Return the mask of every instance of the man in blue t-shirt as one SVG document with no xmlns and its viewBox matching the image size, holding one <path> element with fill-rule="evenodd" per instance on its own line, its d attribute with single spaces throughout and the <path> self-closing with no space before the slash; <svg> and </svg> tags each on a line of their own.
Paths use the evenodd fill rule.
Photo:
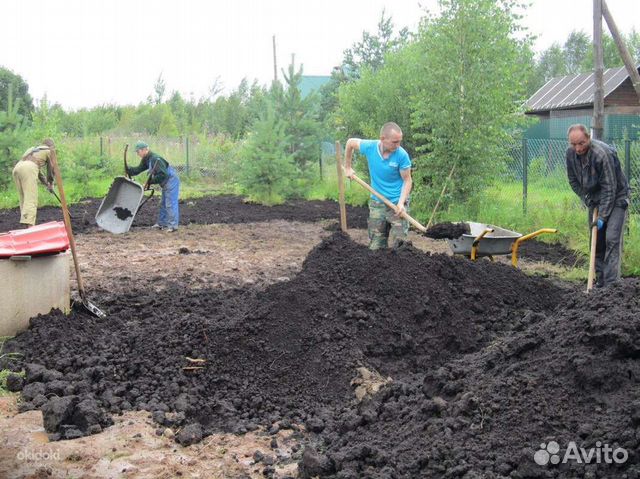
<svg viewBox="0 0 640 479">
<path fill-rule="evenodd" d="M 369 203 L 369 211 L 368 230 L 370 242 L 368 247 L 374 250 L 390 246 L 394 247 L 407 237 L 408 229 L 408 223 L 403 214 L 407 211 L 407 204 L 412 186 L 411 167 L 411 161 L 407 152 L 400 146 L 403 135 L 401 129 L 396 123 L 388 122 L 383 125 L 380 132 L 380 140 L 363 140 L 356 138 L 351 138 L 347 141 L 345 149 L 345 170 L 347 177 L 352 178 L 355 173 L 352 167 L 352 157 L 354 151 L 358 151 L 367 158 L 372 188 L 397 206 L 397 213 L 390 209 L 376 197 L 372 194 Z"/>
</svg>

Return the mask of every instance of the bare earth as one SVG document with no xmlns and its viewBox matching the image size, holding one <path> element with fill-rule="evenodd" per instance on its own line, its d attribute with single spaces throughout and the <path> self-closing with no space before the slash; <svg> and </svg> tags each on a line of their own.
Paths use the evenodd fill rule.
<svg viewBox="0 0 640 479">
<path fill-rule="evenodd" d="M 194 287 L 222 287 L 263 286 L 280 281 L 285 281 L 297 272 L 309 251 L 332 232 L 326 228 L 335 222 L 302 223 L 277 220 L 269 222 L 237 224 L 189 225 L 172 234 L 139 227 L 124 235 L 113 235 L 102 231 L 79 235 L 76 239 L 85 286 L 91 299 L 91 289 L 105 289 L 117 294 L 132 288 L 162 288 L 171 280 Z M 226 434 L 210 436 L 201 443 L 190 447 L 181 447 L 170 437 L 158 435 L 148 412 L 132 412 L 114 417 L 115 424 L 99 434 L 74 440 L 49 442 L 43 427 L 40 410 L 17 414 L 17 394 L 0 398 L 0 478 L 42 477 L 65 478 L 105 478 L 128 477 L 144 478 L 201 477 L 214 478 L 263 477 L 264 461 L 255 463 L 254 454 L 258 451 L 265 455 L 288 457 L 299 445 L 298 438 L 289 429 L 272 436 L 260 430 L 242 436 Z M 410 239 L 415 246 L 426 251 L 450 253 L 445 241 L 433 240 L 411 233 Z M 277 468 L 274 477 L 296 477 L 296 465 L 292 462 Z M 353 240 L 366 244 L 366 230 L 350 230 Z M 76 288 L 75 274 L 70 271 L 73 292 Z M 277 447 L 271 447 L 273 437 L 277 440 Z M 535 267 L 523 262 L 524 269 Z"/>
</svg>

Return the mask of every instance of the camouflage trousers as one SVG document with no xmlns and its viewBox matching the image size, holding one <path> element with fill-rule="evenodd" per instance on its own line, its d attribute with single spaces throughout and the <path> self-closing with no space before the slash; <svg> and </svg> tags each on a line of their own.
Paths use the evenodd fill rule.
<svg viewBox="0 0 640 479">
<path fill-rule="evenodd" d="M 374 250 L 390 247 L 396 247 L 400 242 L 405 240 L 407 236 L 409 227 L 408 221 L 404 219 L 397 217 L 393 211 L 382 203 L 376 201 L 370 200 L 369 205 L 368 232 L 369 240 L 369 249 Z"/>
</svg>

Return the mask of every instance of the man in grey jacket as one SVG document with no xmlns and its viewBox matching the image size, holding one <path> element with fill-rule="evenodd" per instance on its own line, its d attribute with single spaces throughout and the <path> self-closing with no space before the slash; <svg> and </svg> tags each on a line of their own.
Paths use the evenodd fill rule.
<svg viewBox="0 0 640 479">
<path fill-rule="evenodd" d="M 566 163 L 569 182 L 573 190 L 582 200 L 589 210 L 589 225 L 597 226 L 596 267 L 596 287 L 606 287 L 619 279 L 624 227 L 629 201 L 630 191 L 628 182 L 623 172 L 615 149 L 602 141 L 591 139 L 587 128 L 581 124 L 569 126 L 568 137 L 570 146 L 566 153 Z M 593 223 L 593 212 L 597 207 L 597 219 Z"/>
</svg>

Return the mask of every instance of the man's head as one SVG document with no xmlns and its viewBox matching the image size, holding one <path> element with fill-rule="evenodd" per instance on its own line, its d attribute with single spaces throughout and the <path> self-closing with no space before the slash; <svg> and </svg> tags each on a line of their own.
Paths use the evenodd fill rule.
<svg viewBox="0 0 640 479">
<path fill-rule="evenodd" d="M 50 148 L 54 148 L 55 145 L 54 144 L 53 140 L 50 138 L 45 138 L 42 143 Z"/>
<path fill-rule="evenodd" d="M 402 131 L 396 123 L 392 122 L 388 122 L 383 125 L 380 131 L 380 138 L 383 148 L 383 152 L 393 152 L 399 148 L 401 144 L 403 136 Z"/>
<path fill-rule="evenodd" d="M 143 158 L 149 152 L 149 148 L 148 144 L 143 141 L 139 141 L 135 144 L 135 148 L 136 152 L 140 158 Z"/>
<path fill-rule="evenodd" d="M 570 145 L 575 151 L 579 155 L 583 155 L 588 152 L 590 147 L 591 143 L 590 135 L 585 125 L 579 124 L 574 124 L 569 127 L 568 132 L 568 140 Z"/>
</svg>

